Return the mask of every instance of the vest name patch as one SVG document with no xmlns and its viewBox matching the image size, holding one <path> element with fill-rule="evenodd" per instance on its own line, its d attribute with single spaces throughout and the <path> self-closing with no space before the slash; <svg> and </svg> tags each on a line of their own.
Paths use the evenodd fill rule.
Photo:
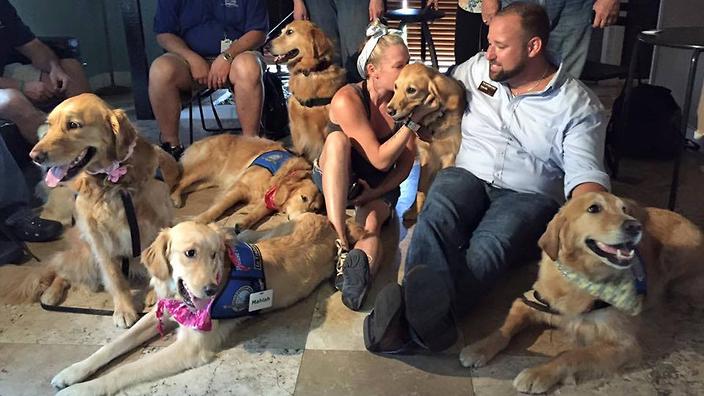
<svg viewBox="0 0 704 396">
<path fill-rule="evenodd" d="M 249 312 L 269 308 L 273 305 L 273 289 L 270 289 L 255 293 L 250 294 L 249 303 Z"/>
</svg>

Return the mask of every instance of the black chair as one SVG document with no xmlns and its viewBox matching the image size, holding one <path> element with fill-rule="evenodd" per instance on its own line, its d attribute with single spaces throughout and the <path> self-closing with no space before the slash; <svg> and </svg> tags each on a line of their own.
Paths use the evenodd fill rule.
<svg viewBox="0 0 704 396">
<path fill-rule="evenodd" d="M 421 53 L 421 61 L 425 63 L 426 45 L 431 57 L 431 61 L 434 68 L 438 70 L 438 60 L 429 25 L 432 22 L 445 16 L 444 12 L 427 7 L 427 0 L 421 0 L 420 4 L 421 8 L 407 8 L 391 10 L 387 11 L 384 16 L 386 20 L 399 22 L 399 29 L 403 29 L 408 23 L 420 23 L 421 31 L 420 49 Z"/>
</svg>

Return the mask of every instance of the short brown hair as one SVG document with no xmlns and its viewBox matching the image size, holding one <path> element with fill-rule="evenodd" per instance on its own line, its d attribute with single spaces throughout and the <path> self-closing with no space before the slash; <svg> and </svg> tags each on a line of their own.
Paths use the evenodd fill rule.
<svg viewBox="0 0 704 396">
<path fill-rule="evenodd" d="M 542 42 L 543 48 L 547 48 L 550 31 L 550 21 L 546 11 L 541 5 L 535 3 L 523 2 L 514 2 L 497 12 L 496 16 L 500 16 L 513 14 L 520 17 L 523 30 L 526 35 L 526 40 L 536 36 L 540 38 Z"/>
</svg>

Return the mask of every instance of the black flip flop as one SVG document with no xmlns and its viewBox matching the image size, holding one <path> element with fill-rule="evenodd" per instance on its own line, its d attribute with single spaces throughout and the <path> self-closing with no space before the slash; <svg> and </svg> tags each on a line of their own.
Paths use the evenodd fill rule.
<svg viewBox="0 0 704 396">
<path fill-rule="evenodd" d="M 403 288 L 405 307 L 405 316 L 412 330 L 423 345 L 433 352 L 442 351 L 454 345 L 457 339 L 457 331 L 454 318 L 452 313 L 450 293 L 441 276 L 426 265 L 418 265 L 410 270 L 406 276 Z"/>
</svg>

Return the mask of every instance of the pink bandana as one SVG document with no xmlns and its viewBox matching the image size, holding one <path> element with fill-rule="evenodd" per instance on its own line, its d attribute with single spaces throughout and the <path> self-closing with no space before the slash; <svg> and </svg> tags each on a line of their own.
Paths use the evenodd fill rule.
<svg viewBox="0 0 704 396">
<path fill-rule="evenodd" d="M 158 321 L 157 328 L 161 336 L 163 336 L 163 322 L 164 308 L 176 322 L 183 326 L 193 329 L 203 331 L 209 331 L 213 328 L 210 316 L 210 307 L 215 299 L 210 299 L 205 306 L 194 311 L 187 305 L 183 301 L 175 299 L 160 299 L 157 304 L 156 316 Z"/>
</svg>

